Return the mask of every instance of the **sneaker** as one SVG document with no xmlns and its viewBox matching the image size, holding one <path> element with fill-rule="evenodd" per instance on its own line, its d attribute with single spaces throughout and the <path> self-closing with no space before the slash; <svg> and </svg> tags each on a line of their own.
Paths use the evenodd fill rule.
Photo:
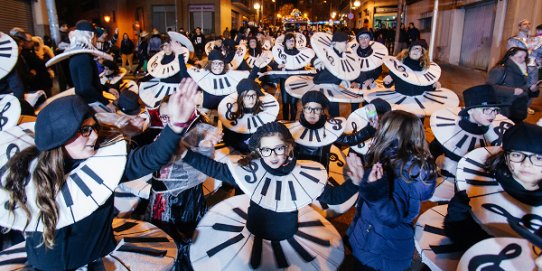
<svg viewBox="0 0 542 271">
<path fill-rule="evenodd" d="M 530 115 L 534 115 L 535 114 L 535 110 L 530 108 L 528 108 L 528 114 Z"/>
</svg>

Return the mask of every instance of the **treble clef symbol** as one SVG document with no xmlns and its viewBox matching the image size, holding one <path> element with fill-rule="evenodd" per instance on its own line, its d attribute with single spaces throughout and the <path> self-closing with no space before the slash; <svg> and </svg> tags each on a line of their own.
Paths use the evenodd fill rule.
<svg viewBox="0 0 542 271">
<path fill-rule="evenodd" d="M 513 125 L 510 123 L 506 122 L 502 121 L 504 122 L 499 123 L 499 125 L 493 128 L 493 130 L 498 137 L 493 141 L 490 143 L 494 146 L 498 146 L 502 144 L 503 134 L 504 136 L 505 131 L 511 127 Z"/>
<path fill-rule="evenodd" d="M 278 55 L 281 60 L 285 61 L 287 56 L 286 56 L 281 49 L 278 49 Z"/>
<path fill-rule="evenodd" d="M 19 146 L 13 143 L 12 143 L 8 145 L 6 149 L 6 158 L 7 156 L 6 164 L 1 167 L 0 170 L 0 176 L 1 178 L 6 171 L 7 171 L 8 167 L 8 163 L 14 155 L 20 152 L 20 150 Z M 1 187 L 1 182 L 0 185 Z"/>
<path fill-rule="evenodd" d="M 326 57 L 332 66 L 334 66 L 334 63 L 335 59 L 331 56 L 329 55 L 327 50 L 325 50 L 326 56 Z"/>
<path fill-rule="evenodd" d="M 337 164 L 337 166 L 342 167 L 344 166 L 344 162 L 339 159 L 338 155 L 334 153 L 330 153 L 329 161 L 332 162 L 336 162 Z"/>
<path fill-rule="evenodd" d="M 398 63 L 395 59 L 393 62 L 394 63 L 394 67 L 399 71 L 403 73 L 401 74 L 405 77 L 409 77 L 408 73 L 406 73 L 406 68 L 403 66 L 399 64 Z"/>
<path fill-rule="evenodd" d="M 468 265 L 468 271 L 474 271 L 479 270 L 479 267 L 482 267 L 482 270 L 505 271 L 505 269 L 501 268 L 500 265 L 504 260 L 510 260 L 515 258 L 521 255 L 522 249 L 520 245 L 513 243 L 508 245 L 503 249 L 496 255 L 480 255 L 473 257 L 470 261 Z"/>
<path fill-rule="evenodd" d="M 252 175 L 245 175 L 245 177 L 244 178 L 247 183 L 253 183 L 257 181 L 256 171 L 258 170 L 258 166 L 255 162 L 251 162 L 246 166 L 241 167 L 246 171 L 250 173 Z"/>
<path fill-rule="evenodd" d="M 7 102 L 2 110 L 1 112 L 0 110 L 0 131 L 2 131 L 4 126 L 7 124 L 8 120 L 8 118 L 3 116 L 3 115 L 11 106 L 11 102 Z"/>
<path fill-rule="evenodd" d="M 357 124 L 356 122 L 352 122 L 351 124 L 352 128 L 353 129 L 352 134 L 354 134 L 358 131 L 357 128 Z"/>
<path fill-rule="evenodd" d="M 342 120 L 338 119 L 331 119 L 327 121 L 331 124 L 332 124 L 332 129 L 335 130 L 341 130 L 342 128 Z"/>
<path fill-rule="evenodd" d="M 234 103 L 227 103 L 226 106 L 227 110 L 225 114 L 226 119 L 230 121 L 231 123 L 231 125 L 237 125 L 237 120 L 233 111 L 237 108 L 234 108 Z"/>
</svg>

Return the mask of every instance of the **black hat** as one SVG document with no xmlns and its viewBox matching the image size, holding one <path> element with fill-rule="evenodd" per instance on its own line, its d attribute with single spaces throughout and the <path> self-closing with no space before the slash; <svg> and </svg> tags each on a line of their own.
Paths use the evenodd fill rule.
<svg viewBox="0 0 542 271">
<path fill-rule="evenodd" d="M 46 151 L 61 146 L 76 134 L 80 127 L 82 122 L 88 117 L 90 117 L 90 109 L 83 99 L 76 95 L 72 95 L 60 98 L 59 98 L 48 105 L 38 114 L 35 126 L 35 139 L 36 147 L 41 151 Z"/>
<path fill-rule="evenodd" d="M 338 31 L 334 33 L 332 37 L 332 42 L 347 42 L 349 40 L 349 36 L 345 32 L 339 31 Z"/>
<path fill-rule="evenodd" d="M 426 41 L 423 39 L 418 39 L 420 40 L 416 40 L 411 43 L 409 47 L 409 51 L 412 47 L 416 46 L 420 46 L 427 50 L 428 49 L 428 45 Z"/>
<path fill-rule="evenodd" d="M 473 108 L 490 107 L 496 107 L 507 106 L 504 104 L 499 104 L 497 98 L 495 91 L 491 85 L 483 84 L 485 85 L 480 85 L 469 88 L 463 91 L 463 95 L 465 106 L 463 110 L 467 111 L 468 110 Z"/>
<path fill-rule="evenodd" d="M 131 91 L 127 90 L 121 92 L 119 98 L 117 102 L 117 104 L 120 110 L 124 113 L 128 115 L 136 115 L 140 113 L 141 111 L 141 107 L 139 103 L 139 96 L 135 93 Z"/>
<path fill-rule="evenodd" d="M 363 34 L 365 34 L 369 36 L 372 41 L 373 39 L 373 34 L 370 30 L 366 28 L 363 28 L 359 30 L 356 34 L 356 39 L 359 40 L 359 36 Z"/>
<path fill-rule="evenodd" d="M 259 84 L 256 82 L 250 79 L 245 78 L 240 81 L 239 82 L 236 88 L 238 93 L 239 94 L 240 94 L 245 91 L 252 90 L 256 91 L 256 92 L 258 96 L 262 96 L 264 95 Z"/>
<path fill-rule="evenodd" d="M 224 55 L 218 50 L 213 50 L 209 53 L 208 58 L 209 61 L 219 60 L 224 61 Z"/>
<path fill-rule="evenodd" d="M 503 149 L 506 151 L 521 151 L 530 152 L 538 154 L 542 154 L 542 143 L 539 138 L 542 138 L 542 127 L 526 123 L 521 122 L 506 130 L 503 136 Z"/>
<path fill-rule="evenodd" d="M 103 65 L 104 66 L 110 69 L 111 70 L 115 71 L 119 70 L 119 68 L 117 64 L 113 61 L 109 60 L 104 60 Z"/>
<path fill-rule="evenodd" d="M 95 30 L 94 26 L 88 21 L 86 20 L 79 20 L 76 24 L 76 30 L 85 31 L 94 32 Z"/>
<path fill-rule="evenodd" d="M 322 93 L 318 91 L 314 90 L 306 92 L 301 99 L 303 107 L 306 103 L 313 102 L 317 103 L 321 105 L 322 105 L 323 108 L 327 108 L 329 103 L 329 101 L 327 97 Z"/>
<path fill-rule="evenodd" d="M 386 101 L 380 98 L 375 98 L 377 99 L 374 99 L 369 103 L 374 105 L 378 115 L 381 115 L 392 110 L 391 105 Z"/>
<path fill-rule="evenodd" d="M 288 128 L 284 124 L 275 121 L 275 122 L 266 123 L 258 128 L 255 133 L 251 136 L 249 140 L 248 145 L 250 151 L 256 151 L 259 147 L 260 141 L 262 137 L 275 133 L 281 134 L 284 140 L 288 140 L 292 141 L 294 140 L 292 135 Z"/>
</svg>

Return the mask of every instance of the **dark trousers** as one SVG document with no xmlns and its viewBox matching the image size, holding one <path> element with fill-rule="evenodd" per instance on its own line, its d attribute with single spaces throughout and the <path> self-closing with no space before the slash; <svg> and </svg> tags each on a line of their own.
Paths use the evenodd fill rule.
<svg viewBox="0 0 542 271">
<path fill-rule="evenodd" d="M 282 103 L 282 109 L 283 119 L 286 120 L 294 121 L 296 119 L 297 111 L 297 102 L 299 100 L 295 98 L 288 94 L 284 87 L 286 79 L 282 78 L 280 80 L 280 84 Z"/>
</svg>

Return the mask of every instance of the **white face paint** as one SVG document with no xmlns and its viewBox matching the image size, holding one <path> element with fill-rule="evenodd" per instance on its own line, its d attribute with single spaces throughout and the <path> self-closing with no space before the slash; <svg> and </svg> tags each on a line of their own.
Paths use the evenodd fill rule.
<svg viewBox="0 0 542 271">
<path fill-rule="evenodd" d="M 213 60 L 211 63 L 211 72 L 214 74 L 221 74 L 224 70 L 224 62 L 220 60 Z"/>
<path fill-rule="evenodd" d="M 319 103 L 313 102 L 307 102 L 303 107 L 303 111 L 304 117 L 307 122 L 311 124 L 313 124 L 317 123 L 320 119 L 320 118 L 323 113 L 323 107 Z"/>
<path fill-rule="evenodd" d="M 422 46 L 418 45 L 416 45 L 411 48 L 409 52 L 409 57 L 413 60 L 418 60 L 423 56 L 424 50 Z"/>
<path fill-rule="evenodd" d="M 247 90 L 249 91 L 245 91 L 241 94 L 243 98 L 243 107 L 249 109 L 254 107 L 258 98 L 256 91 L 252 90 Z"/>
<path fill-rule="evenodd" d="M 80 130 L 87 130 L 92 129 L 89 134 L 83 134 L 79 130 L 64 146 L 64 147 L 68 154 L 72 159 L 86 159 L 92 157 L 96 153 L 95 146 L 96 142 L 98 138 L 97 131 L 89 127 L 96 125 L 96 121 L 92 118 L 88 118 L 81 124 Z"/>
<path fill-rule="evenodd" d="M 542 165 L 542 155 L 529 152 L 519 151 L 513 151 L 507 154 L 507 161 L 508 167 L 514 179 L 526 189 L 531 191 L 539 188 L 539 183 L 542 178 L 542 166 L 537 166 L 533 165 L 533 163 L 540 165 Z M 511 162 L 514 161 L 519 161 L 523 158 L 525 159 L 521 162 Z"/>
<path fill-rule="evenodd" d="M 258 151 L 264 163 L 270 167 L 276 169 L 283 165 L 287 161 L 288 157 L 289 149 L 288 145 L 282 140 L 279 135 L 274 135 L 272 136 L 262 137 L 260 140 L 260 145 Z M 264 156 L 270 152 L 269 156 L 266 157 Z"/>
<path fill-rule="evenodd" d="M 496 117 L 496 115 L 500 112 L 500 108 L 488 107 L 486 108 L 475 108 L 468 110 L 469 120 L 473 123 L 475 123 L 481 126 L 488 126 L 493 122 Z"/>
</svg>

